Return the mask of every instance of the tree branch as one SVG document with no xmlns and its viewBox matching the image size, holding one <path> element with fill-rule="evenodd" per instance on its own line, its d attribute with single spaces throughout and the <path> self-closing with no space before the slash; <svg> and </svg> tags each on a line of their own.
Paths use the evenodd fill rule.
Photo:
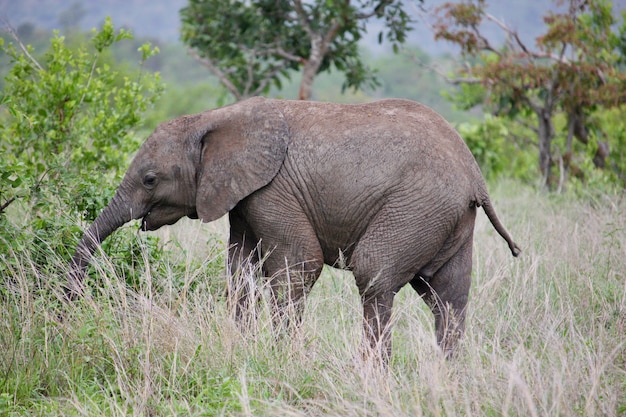
<svg viewBox="0 0 626 417">
<path fill-rule="evenodd" d="M 302 57 L 289 53 L 279 46 L 278 46 L 274 48 L 270 48 L 266 49 L 267 56 L 268 55 L 275 54 L 290 61 L 302 63 L 305 60 Z"/>
<path fill-rule="evenodd" d="M 304 10 L 303 5 L 301 0 L 293 0 L 294 8 L 301 24 L 304 30 L 312 37 L 314 32 L 312 28 L 309 20 L 307 17 L 306 11 Z"/>
<path fill-rule="evenodd" d="M 529 97 L 526 95 L 522 95 L 522 100 L 526 102 L 531 109 L 535 114 L 539 114 L 543 113 L 544 107 L 534 101 Z"/>
<path fill-rule="evenodd" d="M 254 62 L 256 58 L 256 50 L 247 50 L 249 56 L 246 61 L 247 69 L 247 78 L 244 89 L 243 93 L 243 97 L 250 97 L 250 90 L 252 87 L 254 80 L 254 72 L 253 70 L 254 66 Z"/>
<path fill-rule="evenodd" d="M 515 43 L 520 50 L 526 55 L 537 59 L 548 58 L 560 63 L 568 64 L 569 60 L 564 56 L 566 47 L 568 45 L 564 44 L 562 50 L 558 55 L 548 52 L 543 52 L 543 53 L 531 51 L 521 40 L 518 33 L 496 17 L 488 13 L 485 13 L 485 18 L 498 26 L 511 38 L 515 40 Z"/>
<path fill-rule="evenodd" d="M 365 13 L 355 14 L 355 18 L 359 20 L 366 19 L 375 16 L 381 17 L 384 13 L 384 9 L 394 1 L 392 0 L 381 0 L 378 4 L 371 12 Z"/>
<path fill-rule="evenodd" d="M 280 67 L 275 67 L 259 84 L 253 95 L 258 95 L 262 93 L 264 89 L 268 86 L 269 82 L 283 69 Z"/>
<path fill-rule="evenodd" d="M 446 75 L 443 71 L 434 66 L 428 65 L 423 62 L 418 58 L 412 54 L 408 57 L 415 63 L 421 67 L 434 72 L 444 79 L 448 83 L 453 85 L 468 84 L 479 84 L 484 83 L 482 79 L 476 77 L 460 78 L 451 78 Z"/>
<path fill-rule="evenodd" d="M 29 52 L 26 46 L 22 43 L 13 27 L 10 24 L 5 18 L 0 18 L 0 22 L 1 21 L 5 27 L 5 29 L 9 34 L 18 44 L 23 52 L 35 66 L 38 70 L 43 71 L 43 68 L 33 56 Z"/>
<path fill-rule="evenodd" d="M 328 48 L 328 45 L 332 43 L 333 40 L 342 26 L 342 22 L 337 20 L 335 20 L 323 39 L 322 50 L 323 55 L 325 55 Z"/>
<path fill-rule="evenodd" d="M 0 206 L 0 214 L 1 214 L 5 211 L 8 206 L 16 200 L 16 197 L 12 197 Z"/>
<path fill-rule="evenodd" d="M 524 127 L 532 131 L 536 134 L 538 134 L 538 129 L 537 127 L 532 125 L 522 118 L 516 117 L 515 120 L 515 122 Z M 510 132 L 508 133 L 514 136 L 516 136 L 512 133 Z"/>
<path fill-rule="evenodd" d="M 474 34 L 480 42 L 479 44 L 479 48 L 480 50 L 492 52 L 500 56 L 502 55 L 500 51 L 491 44 L 488 39 L 481 34 L 477 26 L 473 25 L 471 27 Z"/>
<path fill-rule="evenodd" d="M 242 96 L 240 92 L 237 89 L 235 85 L 231 82 L 226 73 L 219 69 L 209 58 L 201 57 L 195 50 L 191 48 L 187 48 L 190 55 L 200 63 L 209 69 L 220 81 L 227 88 L 229 92 L 234 95 L 237 101 L 241 100 Z"/>
</svg>

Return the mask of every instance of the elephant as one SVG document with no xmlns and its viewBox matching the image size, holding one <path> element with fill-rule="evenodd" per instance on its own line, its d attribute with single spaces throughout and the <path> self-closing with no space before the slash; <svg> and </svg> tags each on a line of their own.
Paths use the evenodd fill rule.
<svg viewBox="0 0 626 417">
<path fill-rule="evenodd" d="M 228 242 L 228 272 L 233 277 L 246 267 L 263 260 L 261 270 L 272 295 L 273 307 L 279 316 L 290 306 L 301 306 L 325 264 L 352 271 L 363 306 L 364 340 L 388 358 L 391 352 L 389 323 L 395 294 L 408 283 L 424 299 L 434 315 L 437 342 L 445 354 L 452 353 L 464 331 L 472 265 L 473 232 L 477 208 L 481 206 L 495 229 L 507 243 L 513 257 L 522 253 L 496 215 L 478 164 L 462 138 L 442 116 L 426 106 L 410 100 L 388 99 L 362 104 L 339 104 L 254 97 L 234 104 L 176 118 L 160 124 L 139 149 L 113 197 L 85 232 L 70 262 L 65 292 L 70 300 L 83 294 L 86 269 L 97 246 L 118 228 L 133 219 L 141 219 L 141 230 L 151 231 L 174 223 L 184 216 L 208 223 L 228 214 L 230 232 Z M 242 290 L 235 304 L 240 317 L 249 307 L 249 293 L 234 277 L 228 286 Z M 287 315 L 299 322 L 302 309 L 297 308 Z"/>
</svg>

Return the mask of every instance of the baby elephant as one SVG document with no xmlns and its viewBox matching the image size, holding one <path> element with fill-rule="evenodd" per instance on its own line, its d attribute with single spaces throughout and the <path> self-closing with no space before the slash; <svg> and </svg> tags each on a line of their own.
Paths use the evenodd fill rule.
<svg viewBox="0 0 626 417">
<path fill-rule="evenodd" d="M 143 230 L 154 230 L 174 223 L 184 216 L 210 223 L 228 212 L 230 224 L 229 269 L 233 278 L 249 263 L 263 259 L 262 272 L 268 279 L 277 313 L 299 306 L 320 275 L 323 265 L 343 265 L 353 272 L 362 300 L 366 338 L 385 358 L 391 353 L 389 322 L 394 296 L 407 283 L 427 302 L 435 316 L 437 339 L 444 352 L 450 353 L 463 331 L 471 277 L 473 231 L 477 208 L 482 206 L 493 227 L 505 239 L 514 257 L 521 254 L 495 213 L 477 163 L 459 135 L 438 113 L 413 101 L 393 99 L 354 105 L 268 99 L 257 97 L 224 107 L 177 118 L 159 125 L 138 151 L 113 198 L 84 234 L 71 261 L 67 295 L 71 300 L 83 291 L 82 278 L 97 245 L 118 228 L 133 219 L 142 219 Z M 250 295 L 239 287 L 238 310 L 242 314 Z M 235 278 L 231 287 L 240 286 Z"/>
</svg>

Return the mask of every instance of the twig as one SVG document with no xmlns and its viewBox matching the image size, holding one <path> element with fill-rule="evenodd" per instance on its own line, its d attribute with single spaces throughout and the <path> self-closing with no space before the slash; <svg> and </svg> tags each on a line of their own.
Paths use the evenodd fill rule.
<svg viewBox="0 0 626 417">
<path fill-rule="evenodd" d="M 440 76 L 448 83 L 453 85 L 468 84 L 479 84 L 483 82 L 483 80 L 479 78 L 475 77 L 463 78 L 452 78 L 448 77 L 445 73 L 434 66 L 428 65 L 423 62 L 413 54 L 409 54 L 409 58 L 418 65 L 428 70 L 432 71 L 436 73 Z"/>
<path fill-rule="evenodd" d="M 38 70 L 43 71 L 43 68 L 33 56 L 29 52 L 25 45 L 21 41 L 18 36 L 17 33 L 7 20 L 4 18 L 0 18 L 0 22 L 1 21 L 5 27 L 5 29 L 9 34 L 18 44 L 23 52 L 35 66 L 36 66 Z"/>
<path fill-rule="evenodd" d="M 355 18 L 360 20 L 363 19 L 367 19 L 374 16 L 379 16 L 379 17 L 384 13 L 384 9 L 393 2 L 388 0 L 383 0 L 378 3 L 378 5 L 370 12 L 364 13 L 360 13 L 355 15 Z"/>
<path fill-rule="evenodd" d="M 16 200 L 16 197 L 12 197 L 0 206 L 0 214 L 2 214 L 8 206 Z"/>
<path fill-rule="evenodd" d="M 269 83 L 274 77 L 275 76 L 280 73 L 280 71 L 284 68 L 276 66 L 262 81 L 261 81 L 258 87 L 255 91 L 254 95 L 258 95 L 259 94 L 266 88 Z"/>
<path fill-rule="evenodd" d="M 548 58 L 560 63 L 568 64 L 569 60 L 564 56 L 566 47 L 568 45 L 564 44 L 559 56 L 550 52 L 538 52 L 530 51 L 527 46 L 523 43 L 518 34 L 518 32 L 512 29 L 506 24 L 489 13 L 485 13 L 485 18 L 498 26 L 506 33 L 515 40 L 515 42 L 521 51 L 528 56 L 539 59 L 544 58 Z"/>
</svg>

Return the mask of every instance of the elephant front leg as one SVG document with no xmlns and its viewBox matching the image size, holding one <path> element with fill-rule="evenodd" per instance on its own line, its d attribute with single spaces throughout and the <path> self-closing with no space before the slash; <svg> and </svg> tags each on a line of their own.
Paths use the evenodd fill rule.
<svg viewBox="0 0 626 417">
<path fill-rule="evenodd" d="M 259 261 L 261 249 L 258 240 L 245 221 L 234 211 L 229 214 L 230 226 L 227 272 L 228 279 L 227 298 L 230 311 L 234 312 L 235 318 L 238 322 L 256 317 L 257 306 L 260 295 L 257 276 L 261 274 Z"/>
<path fill-rule="evenodd" d="M 263 257 L 261 261 L 264 275 L 269 279 L 270 299 L 274 323 L 280 328 L 289 327 L 291 323 L 299 323 L 304 305 L 304 298 L 319 277 L 323 266 L 323 253 L 314 228 L 294 197 L 283 192 L 283 188 L 278 186 L 273 182 L 274 187 L 266 187 L 240 203 L 247 223 L 259 240 Z"/>
<path fill-rule="evenodd" d="M 451 357 L 464 333 L 465 327 L 466 308 L 471 281 L 472 251 L 472 241 L 470 239 L 462 245 L 457 253 L 453 256 L 427 281 L 417 276 L 410 282 L 412 286 L 430 307 L 435 317 L 435 326 L 438 344 L 444 353 L 446 357 Z"/>
<path fill-rule="evenodd" d="M 286 330 L 296 329 L 301 323 L 305 305 L 306 297 L 319 276 L 324 265 L 320 260 L 302 261 L 297 262 L 286 256 L 281 256 L 275 253 L 265 259 L 264 270 L 270 278 L 271 299 L 274 327 L 281 333 Z"/>
<path fill-rule="evenodd" d="M 391 330 L 389 324 L 392 312 L 393 301 L 395 296 L 395 291 L 386 291 L 382 293 L 373 294 L 366 291 L 362 296 L 363 308 L 363 316 L 364 336 L 368 343 L 367 349 L 364 353 L 365 358 L 373 353 L 375 357 L 379 358 L 383 364 L 387 364 L 391 356 L 392 345 L 391 340 Z"/>
</svg>

